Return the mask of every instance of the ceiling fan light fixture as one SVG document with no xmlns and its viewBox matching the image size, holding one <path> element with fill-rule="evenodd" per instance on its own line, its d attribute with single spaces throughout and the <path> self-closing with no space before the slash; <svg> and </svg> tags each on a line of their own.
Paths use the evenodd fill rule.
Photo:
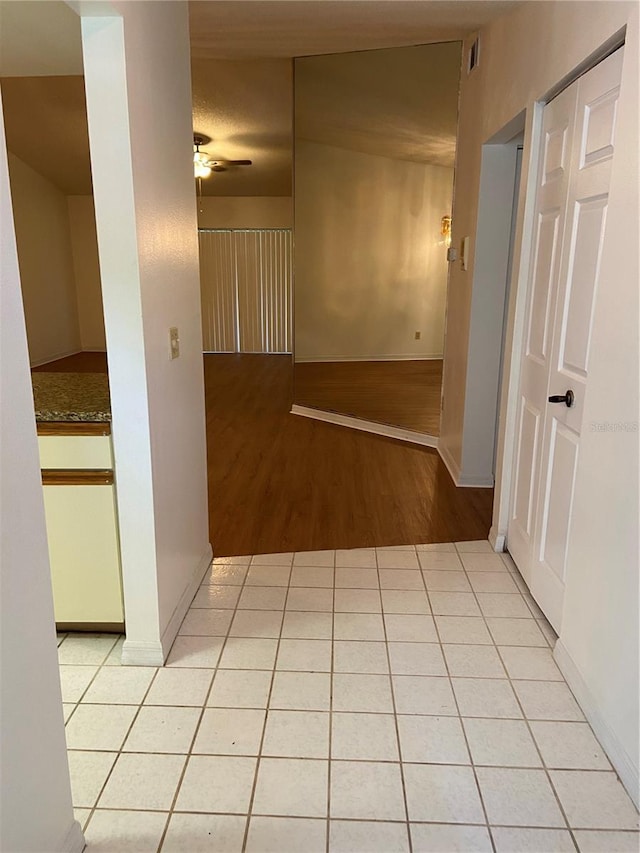
<svg viewBox="0 0 640 853">
<path fill-rule="evenodd" d="M 199 150 L 199 146 L 203 142 L 202 138 L 196 136 L 194 139 L 194 143 L 195 149 L 193 157 L 194 165 L 194 173 L 196 178 L 207 178 L 211 173 L 212 169 L 209 163 L 209 156 Z"/>
<path fill-rule="evenodd" d="M 197 159 L 194 155 L 194 173 L 196 178 L 205 178 L 209 177 L 212 171 L 211 167 L 206 164 L 203 160 Z"/>
</svg>

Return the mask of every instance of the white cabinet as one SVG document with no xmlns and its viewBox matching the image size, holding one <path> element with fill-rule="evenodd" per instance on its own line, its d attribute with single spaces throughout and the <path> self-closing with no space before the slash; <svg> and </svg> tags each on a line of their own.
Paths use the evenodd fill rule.
<svg viewBox="0 0 640 853">
<path fill-rule="evenodd" d="M 41 469 L 82 469 L 93 470 L 98 469 L 113 470 L 113 462 L 110 435 L 50 435 L 38 436 Z"/>
<path fill-rule="evenodd" d="M 117 507 L 113 473 L 110 435 L 84 434 L 52 434 L 56 426 L 52 424 L 46 427 L 47 435 L 39 435 L 41 465 L 56 622 L 59 628 L 106 630 L 122 629 L 124 618 L 117 520 Z M 78 424 L 76 428 L 80 432 L 83 426 Z"/>
</svg>

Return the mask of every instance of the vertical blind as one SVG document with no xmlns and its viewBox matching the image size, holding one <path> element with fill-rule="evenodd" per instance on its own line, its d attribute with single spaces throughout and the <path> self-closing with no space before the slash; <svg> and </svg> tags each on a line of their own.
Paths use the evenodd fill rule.
<svg viewBox="0 0 640 853">
<path fill-rule="evenodd" d="M 290 353 L 292 348 L 292 229 L 200 229 L 199 233 L 203 342 L 204 352 L 241 352 Z"/>
</svg>

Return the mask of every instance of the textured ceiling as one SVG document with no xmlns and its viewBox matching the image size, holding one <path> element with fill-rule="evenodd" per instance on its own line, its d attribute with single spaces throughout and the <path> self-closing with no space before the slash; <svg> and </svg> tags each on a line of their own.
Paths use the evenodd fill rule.
<svg viewBox="0 0 640 853">
<path fill-rule="evenodd" d="M 232 58 L 291 57 L 419 44 L 428 42 L 459 39 L 464 33 L 474 30 L 519 4 L 502 0 L 384 0 L 242 0 L 230 3 L 226 0 L 191 0 L 190 11 L 192 54 L 194 58 Z"/>
<path fill-rule="evenodd" d="M 39 77 L 10 77 L 1 79 L 3 106 L 8 149 L 33 168 L 51 181 L 66 194 L 91 194 L 92 190 L 84 83 L 83 76 L 43 76 Z"/>
<path fill-rule="evenodd" d="M 407 47 L 296 59 L 295 67 L 295 136 L 299 138 L 361 152 L 400 159 L 453 167 L 455 152 L 461 46 L 459 41 L 415 47 Z"/>
<path fill-rule="evenodd" d="M 241 0 L 237 2 L 194 0 L 189 4 L 194 90 L 194 127 L 214 139 L 205 149 L 215 156 L 252 159 L 255 165 L 213 176 L 203 182 L 203 193 L 214 195 L 288 194 L 290 190 L 291 156 L 291 116 L 282 109 L 290 94 L 289 81 L 266 63 L 262 76 L 260 58 L 284 59 L 458 40 L 519 3 L 469 0 L 364 0 Z M 411 79 L 401 85 L 391 80 L 381 60 L 372 59 L 372 85 L 368 86 L 358 55 L 344 60 L 331 76 L 305 60 L 298 64 L 316 98 L 312 110 L 299 102 L 296 107 L 297 134 L 337 146 L 404 158 L 452 164 L 456 121 L 459 56 L 457 46 L 437 45 L 435 54 L 397 54 L 396 62 Z M 214 100 L 226 107 L 216 111 Z M 253 59 L 243 67 L 242 59 Z"/>
<path fill-rule="evenodd" d="M 194 115 L 194 130 L 213 138 L 205 148 L 215 158 L 253 160 L 255 165 L 231 169 L 202 182 L 206 195 L 288 195 L 291 191 L 292 109 L 291 58 L 454 40 L 519 4 L 487 0 L 287 0 L 197 0 L 190 5 Z M 79 20 L 67 4 L 53 0 L 0 0 L 0 71 L 7 124 L 8 148 L 70 194 L 91 192 Z M 445 83 L 443 70 L 452 58 L 434 60 L 435 86 L 393 86 L 381 66 L 371 71 L 385 98 L 392 94 L 391 108 L 364 81 L 353 56 L 344 58 L 344 84 L 334 75 L 313 112 L 300 107 L 300 134 L 344 147 L 397 155 L 410 159 L 451 157 L 452 118 L 447 93 L 454 78 Z M 428 126 L 424 124 L 420 96 L 429 107 Z M 309 65 L 310 85 L 318 89 L 313 66 Z M 438 45 L 433 50 L 451 50 L 450 46 Z M 407 53 L 406 66 L 414 62 Z"/>
<path fill-rule="evenodd" d="M 214 159 L 252 159 L 253 166 L 231 167 L 227 172 L 214 173 L 202 182 L 203 195 L 284 196 L 291 195 L 292 174 L 292 113 L 293 109 L 292 62 L 284 58 L 251 61 L 197 60 L 192 61 L 192 80 L 194 131 L 212 140 L 201 148 Z"/>
</svg>

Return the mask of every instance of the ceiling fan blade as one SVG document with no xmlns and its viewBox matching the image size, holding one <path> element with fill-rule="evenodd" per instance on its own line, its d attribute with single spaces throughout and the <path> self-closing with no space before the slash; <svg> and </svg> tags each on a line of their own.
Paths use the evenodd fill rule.
<svg viewBox="0 0 640 853">
<path fill-rule="evenodd" d="M 221 166 L 227 166 L 248 165 L 252 165 L 252 160 L 235 160 L 217 159 L 211 158 L 209 162 L 212 166 L 220 165 Z"/>
</svg>

